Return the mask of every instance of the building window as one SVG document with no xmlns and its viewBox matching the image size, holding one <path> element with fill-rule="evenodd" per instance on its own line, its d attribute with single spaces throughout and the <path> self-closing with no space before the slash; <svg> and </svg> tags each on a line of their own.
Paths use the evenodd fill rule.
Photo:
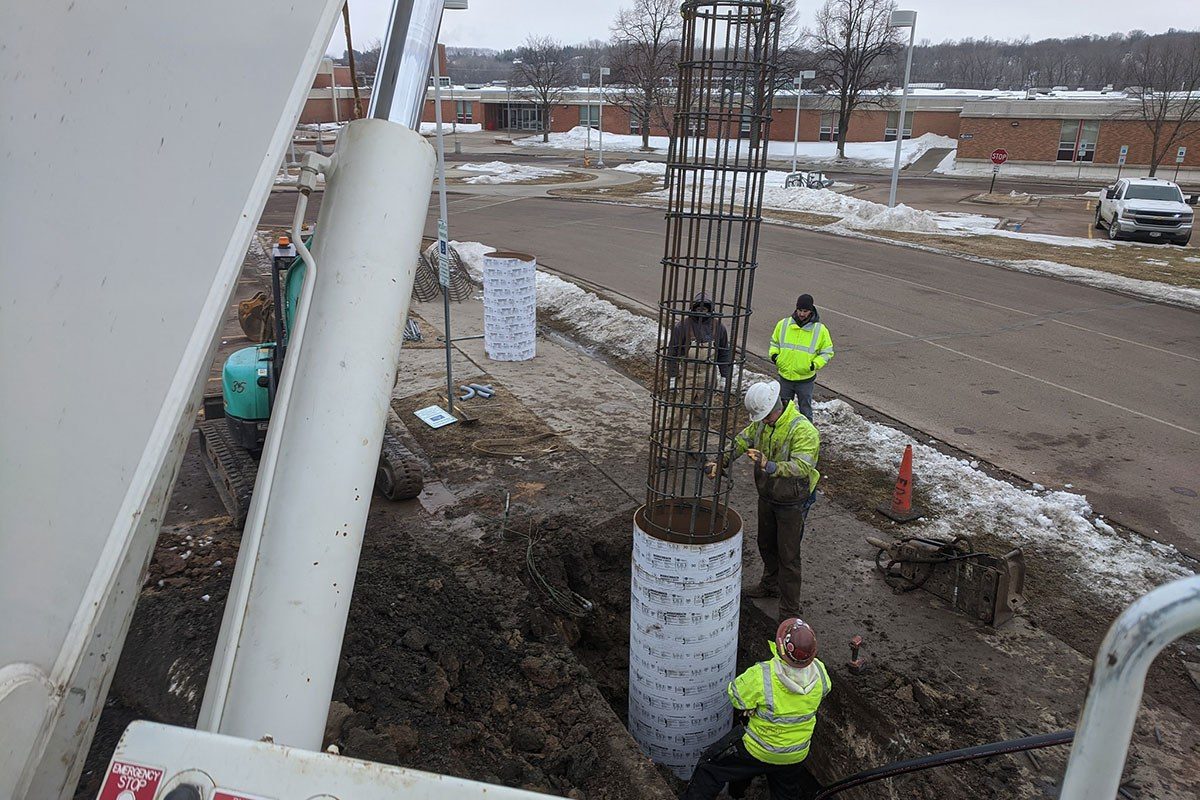
<svg viewBox="0 0 1200 800">
<path fill-rule="evenodd" d="M 742 114 L 740 120 L 740 127 L 739 131 L 740 137 L 747 137 L 751 134 L 752 126 L 752 116 L 749 114 Z"/>
<path fill-rule="evenodd" d="M 581 105 L 579 108 L 581 126 L 588 126 L 598 129 L 600 124 L 599 105 L 589 105 Z"/>
<path fill-rule="evenodd" d="M 473 103 L 470 101 L 456 101 L 456 121 L 459 123 L 471 123 L 473 119 Z"/>
<path fill-rule="evenodd" d="M 636 114 L 630 114 L 630 129 L 629 131 L 631 135 L 640 135 L 642 131 L 642 122 L 640 117 Z"/>
<path fill-rule="evenodd" d="M 898 111 L 888 112 L 887 125 L 885 129 L 885 141 L 895 141 L 897 134 L 899 115 Z M 903 139 L 908 139 L 912 138 L 913 116 L 914 112 L 908 111 L 905 115 L 905 122 L 903 134 Z"/>
<path fill-rule="evenodd" d="M 1056 161 L 1071 162 L 1092 162 L 1094 158 L 1099 126 L 1099 121 L 1066 120 L 1062 122 Z"/>
<path fill-rule="evenodd" d="M 822 112 L 821 116 L 819 137 L 820 141 L 836 141 L 839 135 L 840 121 L 838 115 L 833 112 Z"/>
<path fill-rule="evenodd" d="M 440 76 L 438 82 L 442 88 L 447 88 L 452 86 L 451 79 L 447 76 Z M 435 84 L 434 76 L 430 75 L 428 83 L 428 86 L 433 87 Z"/>
</svg>

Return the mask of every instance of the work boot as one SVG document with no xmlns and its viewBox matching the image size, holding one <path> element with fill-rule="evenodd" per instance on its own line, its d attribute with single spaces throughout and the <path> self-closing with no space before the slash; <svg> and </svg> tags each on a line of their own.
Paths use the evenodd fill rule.
<svg viewBox="0 0 1200 800">
<path fill-rule="evenodd" d="M 748 587 L 743 590 L 744 595 L 751 598 L 768 598 L 778 596 L 778 590 L 776 586 L 766 584 L 760 581 L 755 585 Z"/>
</svg>

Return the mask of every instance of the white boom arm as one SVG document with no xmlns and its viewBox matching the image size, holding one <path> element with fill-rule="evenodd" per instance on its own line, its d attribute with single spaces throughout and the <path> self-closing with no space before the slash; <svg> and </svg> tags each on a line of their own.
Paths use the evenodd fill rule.
<svg viewBox="0 0 1200 800">
<path fill-rule="evenodd" d="M 0 798 L 47 800 L 71 795 L 104 700 L 197 409 L 220 322 L 228 308 L 246 251 L 341 7 L 335 0 L 291 0 L 286 4 L 219 0 L 191 3 L 132 0 L 124 4 L 42 0 L 0 3 L 0 243 L 0 343 L 0 680 Z"/>
</svg>

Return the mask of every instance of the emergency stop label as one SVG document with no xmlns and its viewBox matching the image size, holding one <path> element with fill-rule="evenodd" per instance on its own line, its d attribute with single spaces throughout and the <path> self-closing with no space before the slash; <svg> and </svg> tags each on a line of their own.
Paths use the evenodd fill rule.
<svg viewBox="0 0 1200 800">
<path fill-rule="evenodd" d="M 153 800 L 164 774 L 163 770 L 136 764 L 114 761 L 110 766 L 105 782 L 98 796 L 98 800 Z"/>
</svg>

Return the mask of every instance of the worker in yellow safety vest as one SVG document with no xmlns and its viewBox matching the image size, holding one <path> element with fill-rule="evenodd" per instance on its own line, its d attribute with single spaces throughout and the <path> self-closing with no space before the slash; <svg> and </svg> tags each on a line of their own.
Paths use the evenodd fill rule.
<svg viewBox="0 0 1200 800">
<path fill-rule="evenodd" d="M 825 367 L 834 357 L 833 343 L 827 326 L 822 322 L 811 295 L 802 293 L 797 300 L 796 309 L 792 315 L 779 321 L 774 330 L 769 349 L 769 356 L 776 365 L 781 386 L 781 398 L 785 404 L 795 397 L 802 414 L 811 421 L 813 417 L 812 406 L 813 387 L 817 371 Z"/>
<path fill-rule="evenodd" d="M 748 718 L 744 727 L 737 726 L 702 755 L 682 800 L 712 800 L 727 783 L 731 797 L 742 797 L 754 777 L 765 775 L 772 800 L 792 800 L 801 796 L 804 761 L 809 754 L 818 708 L 832 686 L 826 667 L 817 658 L 817 639 L 811 627 L 800 618 L 790 618 L 781 623 L 770 646 L 773 658 L 753 665 L 728 685 L 727 693 L 735 711 Z"/>
<path fill-rule="evenodd" d="M 820 444 L 819 431 L 798 410 L 795 402 L 781 403 L 779 382 L 759 382 L 748 389 L 745 396 L 745 406 L 752 422 L 734 438 L 732 445 L 719 460 L 707 462 L 708 476 L 714 479 L 743 453 L 754 463 L 754 477 L 759 496 L 757 542 L 763 565 L 761 581 L 743 591 L 752 598 L 779 597 L 779 619 L 799 616 L 802 571 L 801 548 L 807 512 L 816 498 L 815 492 L 820 476 L 817 468 Z"/>
</svg>

